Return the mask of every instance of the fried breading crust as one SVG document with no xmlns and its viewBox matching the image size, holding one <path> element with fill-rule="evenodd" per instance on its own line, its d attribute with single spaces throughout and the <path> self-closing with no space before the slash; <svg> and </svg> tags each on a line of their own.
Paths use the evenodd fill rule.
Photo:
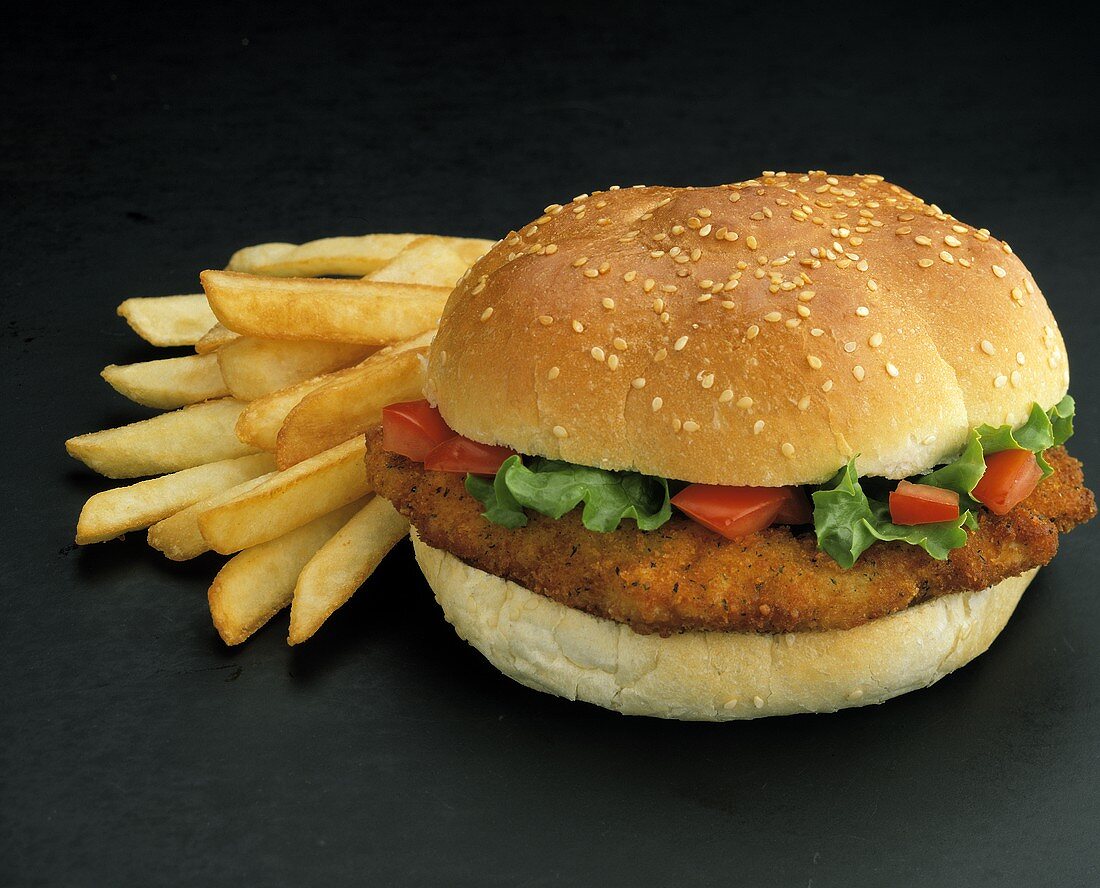
<svg viewBox="0 0 1100 888">
<path fill-rule="evenodd" d="M 513 531 L 483 519 L 480 503 L 466 492 L 462 475 L 423 471 L 422 466 L 382 449 L 378 432 L 368 434 L 367 470 L 374 488 L 407 516 L 427 544 L 448 551 L 473 567 L 505 578 L 570 607 L 630 625 L 636 632 L 668 634 L 685 630 L 791 632 L 850 628 L 932 598 L 957 591 L 982 589 L 1050 561 L 1057 551 L 1059 530 L 1064 532 L 1096 515 L 1093 494 L 1083 486 L 1082 465 L 1058 447 L 1047 454 L 1055 471 L 1026 501 L 1001 518 L 984 511 L 966 546 L 953 551 L 946 562 L 936 561 L 916 547 L 901 543 L 875 543 L 850 570 L 843 570 L 827 555 L 818 551 L 813 533 L 797 534 L 778 526 L 735 540 L 727 540 L 678 514 L 656 531 L 641 532 L 628 520 L 614 533 L 600 534 L 584 528 L 576 511 L 556 521 L 531 512 L 528 526 Z"/>
</svg>

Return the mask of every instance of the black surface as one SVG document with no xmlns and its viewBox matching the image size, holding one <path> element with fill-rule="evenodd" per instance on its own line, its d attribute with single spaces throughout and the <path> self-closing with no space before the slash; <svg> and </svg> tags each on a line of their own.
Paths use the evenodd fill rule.
<svg viewBox="0 0 1100 888">
<path fill-rule="evenodd" d="M 878 18 L 821 5 L 807 15 L 710 7 L 496 7 L 463 17 L 409 3 L 357 8 L 367 23 L 321 4 L 286 12 L 266 5 L 174 12 L 149 4 L 124 12 L 87 3 L 82 11 L 36 6 L 5 22 L 0 84 L 3 478 L 0 644 L 0 884 L 581 884 L 920 885 L 1095 884 L 1099 875 L 1097 594 L 1099 549 L 1095 527 L 1079 530 L 1027 594 L 1015 618 L 987 656 L 936 686 L 878 708 L 740 724 L 694 725 L 632 719 L 539 695 L 504 680 L 452 635 L 403 547 L 309 645 L 288 650 L 282 616 L 242 648 L 225 650 L 210 627 L 204 593 L 216 560 L 172 566 L 134 537 L 78 552 L 69 542 L 82 499 L 106 485 L 63 454 L 66 436 L 145 416 L 96 377 L 102 365 L 153 357 L 112 312 L 122 297 L 195 291 L 196 274 L 248 243 L 393 229 L 494 236 L 577 193 L 612 183 L 709 183 L 747 178 L 763 168 L 879 172 L 1011 242 L 1034 272 L 1063 325 L 1081 417 L 1072 450 L 1095 467 L 1100 433 L 1096 309 L 1096 49 L 1072 26 L 1047 32 L 1039 9 L 1016 29 L 958 7 L 917 7 Z"/>
</svg>

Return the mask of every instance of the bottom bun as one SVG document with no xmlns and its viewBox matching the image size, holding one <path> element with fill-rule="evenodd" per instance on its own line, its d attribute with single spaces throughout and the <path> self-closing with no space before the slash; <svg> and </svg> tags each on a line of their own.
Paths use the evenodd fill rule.
<svg viewBox="0 0 1100 888">
<path fill-rule="evenodd" d="M 847 630 L 772 635 L 691 631 L 669 637 L 636 634 L 628 626 L 572 609 L 509 581 L 471 567 L 449 553 L 428 546 L 411 532 L 417 559 L 447 619 L 460 635 L 502 672 L 525 686 L 573 700 L 579 699 L 626 714 L 689 720 L 721 721 L 810 712 L 825 712 L 880 702 L 929 685 L 983 653 L 1002 630 L 1037 569 L 978 592 L 957 592 Z"/>
</svg>

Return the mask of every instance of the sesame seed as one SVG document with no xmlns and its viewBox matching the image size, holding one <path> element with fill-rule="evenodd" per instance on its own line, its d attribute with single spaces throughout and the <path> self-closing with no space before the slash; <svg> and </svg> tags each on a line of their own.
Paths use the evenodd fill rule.
<svg viewBox="0 0 1100 888">
<path fill-rule="evenodd" d="M 764 320 L 768 322 L 774 323 L 780 321 L 782 317 L 781 313 L 777 311 L 773 311 L 768 313 L 764 316 Z"/>
<path fill-rule="evenodd" d="M 981 351 L 990 356 L 995 356 L 996 350 L 992 343 L 988 340 L 982 340 L 980 344 Z"/>
<path fill-rule="evenodd" d="M 826 393 L 832 390 L 834 384 L 831 379 L 828 379 L 823 382 L 821 386 L 821 390 Z"/>
<path fill-rule="evenodd" d="M 784 442 L 781 446 L 781 452 L 785 457 L 790 458 L 794 456 L 795 450 L 794 446 L 789 442 Z"/>
<path fill-rule="evenodd" d="M 860 365 L 855 365 L 852 370 L 853 375 L 857 381 L 863 381 L 865 377 L 865 372 L 864 368 Z"/>
<path fill-rule="evenodd" d="M 796 310 L 798 315 L 803 318 L 807 318 L 811 316 L 811 311 L 809 307 L 805 305 L 799 305 Z"/>
<path fill-rule="evenodd" d="M 914 236 L 914 241 L 919 245 L 926 246 L 930 246 L 932 242 L 930 238 L 926 236 L 922 235 Z"/>
<path fill-rule="evenodd" d="M 551 325 L 553 322 L 553 317 L 548 315 L 541 315 L 538 319 L 540 324 L 547 326 Z"/>
<path fill-rule="evenodd" d="M 712 224 L 708 223 L 698 230 L 699 236 L 705 237 L 709 235 L 712 229 Z"/>
<path fill-rule="evenodd" d="M 760 434 L 763 430 L 765 426 L 765 422 L 762 420 L 758 420 L 754 423 L 753 430 L 754 434 Z"/>
<path fill-rule="evenodd" d="M 583 271 L 583 275 L 588 278 L 595 278 L 599 276 L 599 270 L 592 268 L 588 268 Z"/>
<path fill-rule="evenodd" d="M 601 362 L 604 361 L 606 356 L 604 351 L 600 346 L 596 346 L 591 349 L 590 355 L 596 360 Z"/>
<path fill-rule="evenodd" d="M 646 383 L 646 379 L 643 377 L 638 377 L 633 379 L 631 383 L 632 387 L 639 390 L 645 387 Z"/>
<path fill-rule="evenodd" d="M 725 389 L 720 395 L 718 399 L 720 403 L 729 403 L 734 398 L 734 393 L 732 389 Z"/>
<path fill-rule="evenodd" d="M 865 306 L 859 306 L 856 310 L 856 315 L 860 317 L 865 317 L 869 316 L 869 309 Z"/>
<path fill-rule="evenodd" d="M 471 290 L 471 294 L 476 295 L 480 294 L 486 287 L 486 279 L 483 277 L 475 287 Z"/>
<path fill-rule="evenodd" d="M 1027 362 L 1025 356 L 1023 352 L 1016 352 L 1016 363 L 1022 366 Z"/>
<path fill-rule="evenodd" d="M 483 322 L 487 321 L 492 315 L 494 311 L 493 307 L 488 307 L 480 314 L 480 320 Z"/>
<path fill-rule="evenodd" d="M 757 325 L 753 324 L 748 327 L 746 331 L 746 339 L 751 340 L 755 338 L 759 333 L 760 329 Z"/>
<path fill-rule="evenodd" d="M 800 399 L 797 406 L 800 411 L 804 411 L 808 409 L 810 405 L 811 401 L 810 397 L 808 395 Z"/>
<path fill-rule="evenodd" d="M 659 411 L 663 405 L 663 399 L 659 397 L 654 397 L 651 403 L 651 410 L 655 412 Z"/>
<path fill-rule="evenodd" d="M 632 282 L 636 278 L 637 274 L 636 270 L 632 270 L 627 272 L 623 275 L 623 280 L 627 282 Z"/>
<path fill-rule="evenodd" d="M 1008 383 L 1008 378 L 1002 374 L 998 374 L 994 379 L 993 383 L 995 388 L 1002 388 Z"/>
<path fill-rule="evenodd" d="M 923 258 L 918 261 L 918 265 L 923 268 L 927 268 L 933 266 L 933 260 L 927 258 Z"/>
<path fill-rule="evenodd" d="M 587 263 L 588 259 L 586 256 L 581 256 L 576 259 L 572 262 L 573 267 L 579 267 L 583 266 Z"/>
<path fill-rule="evenodd" d="M 647 278 L 644 282 L 643 287 L 644 292 L 648 293 L 652 291 L 656 284 L 655 280 L 651 278 Z"/>
<path fill-rule="evenodd" d="M 674 350 L 679 351 L 683 350 L 687 343 L 689 338 L 686 334 L 677 339 L 673 346 Z"/>
<path fill-rule="evenodd" d="M 1010 375 L 1010 380 L 1013 386 L 1018 386 L 1021 380 L 1022 376 L 1020 370 L 1013 370 Z"/>
<path fill-rule="evenodd" d="M 572 320 L 572 327 L 576 333 L 580 333 L 584 331 L 584 326 L 581 322 L 577 320 Z"/>
<path fill-rule="evenodd" d="M 557 245 L 553 243 L 547 245 L 544 249 L 545 255 L 552 255 L 556 253 L 558 249 Z"/>
<path fill-rule="evenodd" d="M 664 348 L 660 348 L 654 355 L 654 361 L 660 362 L 664 360 L 667 356 L 667 350 Z"/>
<path fill-rule="evenodd" d="M 810 331 L 811 336 L 818 337 L 822 336 L 824 333 L 824 329 L 814 327 Z"/>
<path fill-rule="evenodd" d="M 627 341 L 622 337 L 615 337 L 613 340 L 613 345 L 616 349 L 621 350 L 627 349 L 628 345 Z"/>
<path fill-rule="evenodd" d="M 557 379 L 560 374 L 560 368 L 556 366 L 550 368 L 547 374 L 547 378 L 551 380 Z"/>
<path fill-rule="evenodd" d="M 555 425 L 553 428 L 553 433 L 556 437 L 560 439 L 568 437 L 568 432 L 563 426 L 559 425 Z"/>
<path fill-rule="evenodd" d="M 880 347 L 883 341 L 883 337 L 881 333 L 877 332 L 871 335 L 868 340 L 868 345 L 873 348 Z"/>
<path fill-rule="evenodd" d="M 899 374 L 899 370 L 893 363 L 887 362 L 885 368 L 887 374 L 893 378 L 897 378 Z"/>
<path fill-rule="evenodd" d="M 818 370 L 822 368 L 823 364 L 822 360 L 817 355 L 807 355 L 807 362 L 812 369 Z"/>
<path fill-rule="evenodd" d="M 961 242 L 958 238 L 953 235 L 947 235 L 944 239 L 944 243 L 951 247 L 957 247 L 961 246 Z"/>
<path fill-rule="evenodd" d="M 707 373 L 702 376 L 700 381 L 703 388 L 708 389 L 712 387 L 714 383 L 714 378 L 715 378 L 713 373 Z"/>
<path fill-rule="evenodd" d="M 754 235 L 749 235 L 746 239 L 746 245 L 752 250 L 756 250 L 758 247 L 758 241 Z"/>
<path fill-rule="evenodd" d="M 876 292 L 878 288 L 877 282 L 870 278 L 867 282 L 867 289 L 873 292 Z"/>
<path fill-rule="evenodd" d="M 954 264 L 954 256 L 948 251 L 944 250 L 939 253 L 939 258 L 943 261 L 948 264 Z"/>
<path fill-rule="evenodd" d="M 610 310 L 615 308 L 615 301 L 608 297 L 604 297 L 601 302 L 604 308 Z"/>
<path fill-rule="evenodd" d="M 846 353 L 852 353 L 857 349 L 857 344 L 853 341 L 849 341 L 843 344 L 843 348 Z"/>
<path fill-rule="evenodd" d="M 604 262 L 599 266 L 598 271 L 599 274 L 607 274 L 610 270 L 610 263 Z"/>
<path fill-rule="evenodd" d="M 745 396 L 738 400 L 737 407 L 744 409 L 750 409 L 753 405 L 753 398 Z"/>
<path fill-rule="evenodd" d="M 615 370 L 619 367 L 620 360 L 617 354 L 612 354 L 607 357 L 607 364 L 610 370 Z"/>
<path fill-rule="evenodd" d="M 1004 278 L 1007 273 L 1004 268 L 998 265 L 993 264 L 992 269 L 993 273 L 999 278 Z"/>
<path fill-rule="evenodd" d="M 698 431 L 700 427 L 698 423 L 692 420 L 687 420 L 683 422 L 683 430 L 690 433 L 693 432 Z"/>
</svg>

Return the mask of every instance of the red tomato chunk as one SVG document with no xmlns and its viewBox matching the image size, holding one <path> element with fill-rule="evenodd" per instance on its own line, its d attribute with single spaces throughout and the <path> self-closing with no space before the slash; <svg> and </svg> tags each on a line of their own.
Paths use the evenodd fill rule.
<svg viewBox="0 0 1100 888">
<path fill-rule="evenodd" d="M 769 526 L 775 521 L 782 508 L 791 502 L 789 488 L 737 487 L 701 484 L 691 484 L 672 498 L 672 504 L 699 523 L 730 539 L 750 534 Z"/>
<path fill-rule="evenodd" d="M 920 484 L 916 484 L 903 480 L 889 496 L 890 520 L 896 525 L 916 525 L 955 520 L 960 516 L 959 494 L 954 491 Z"/>
<path fill-rule="evenodd" d="M 388 405 L 382 410 L 383 446 L 387 451 L 398 453 L 420 463 L 430 452 L 441 444 L 456 436 L 455 432 L 447 426 L 436 408 L 430 406 L 427 400 L 419 400 Z"/>
<path fill-rule="evenodd" d="M 973 496 L 996 514 L 1003 515 L 1029 496 L 1042 476 L 1042 471 L 1032 451 L 1012 449 L 990 454 L 985 457 L 986 470 L 973 492 Z"/>
</svg>

